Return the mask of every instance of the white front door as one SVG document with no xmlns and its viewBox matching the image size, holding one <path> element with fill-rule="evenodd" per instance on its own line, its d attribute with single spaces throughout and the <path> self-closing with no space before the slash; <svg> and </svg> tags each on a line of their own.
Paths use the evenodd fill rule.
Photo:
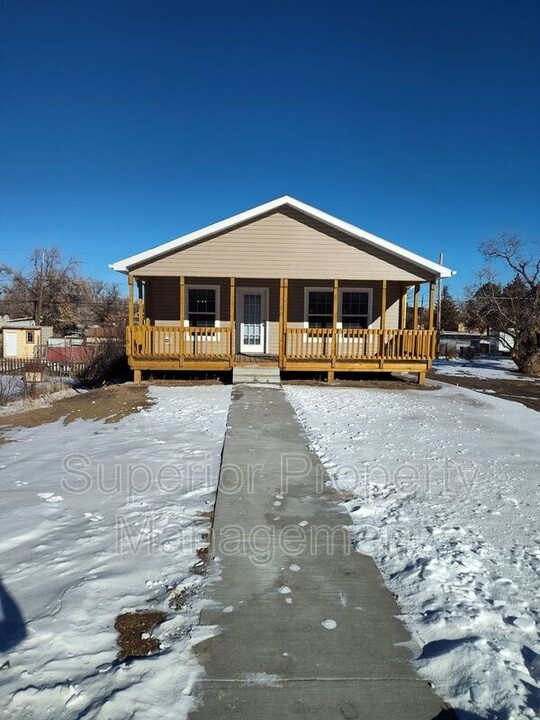
<svg viewBox="0 0 540 720">
<path fill-rule="evenodd" d="M 4 336 L 4 347 L 3 351 L 4 357 L 17 357 L 17 334 L 16 332 L 4 330 L 3 334 Z"/>
<path fill-rule="evenodd" d="M 266 288 L 238 288 L 238 318 L 237 322 L 239 331 L 239 352 L 244 353 L 266 353 L 266 336 L 268 293 Z"/>
</svg>

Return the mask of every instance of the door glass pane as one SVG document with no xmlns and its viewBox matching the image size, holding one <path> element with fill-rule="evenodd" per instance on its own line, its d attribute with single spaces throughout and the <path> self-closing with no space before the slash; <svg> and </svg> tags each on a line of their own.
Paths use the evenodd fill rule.
<svg viewBox="0 0 540 720">
<path fill-rule="evenodd" d="M 244 297 L 244 323 L 261 323 L 261 294 L 246 294 Z"/>
<path fill-rule="evenodd" d="M 260 294 L 245 294 L 243 305 L 243 343 L 246 345 L 260 345 L 262 340 L 261 335 L 262 299 Z"/>
</svg>

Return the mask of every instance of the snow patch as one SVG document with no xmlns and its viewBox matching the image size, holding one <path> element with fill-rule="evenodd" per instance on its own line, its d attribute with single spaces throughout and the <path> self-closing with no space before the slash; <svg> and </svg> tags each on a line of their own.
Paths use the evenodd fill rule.
<svg viewBox="0 0 540 720">
<path fill-rule="evenodd" d="M 402 617 L 420 651 L 414 662 L 419 673 L 459 712 L 473 716 L 523 720 L 536 717 L 540 692 L 540 575 L 538 571 L 540 560 L 540 414 L 518 404 L 448 385 L 430 392 L 288 386 L 285 390 L 336 489 L 340 491 L 354 524 L 353 539 L 358 551 L 372 555 L 402 610 Z"/>
<path fill-rule="evenodd" d="M 330 618 L 326 618 L 321 621 L 321 626 L 327 630 L 332 630 L 336 628 L 338 623 L 334 620 Z"/>
<path fill-rule="evenodd" d="M 535 381 L 535 378 L 526 376 L 519 373 L 516 365 L 512 359 L 507 357 L 490 357 L 486 358 L 476 358 L 472 360 L 458 359 L 451 360 L 445 359 L 436 359 L 433 363 L 433 369 L 435 373 L 443 374 L 451 376 L 455 376 L 472 377 L 480 379 L 497 380 L 511 380 Z"/>
<path fill-rule="evenodd" d="M 0 607 L 10 607 L 10 632 L 3 640 L 1 681 L 3 686 L 3 717 L 16 719 L 49 716 L 59 720 L 141 718 L 147 720 L 184 719 L 195 704 L 190 689 L 203 671 L 191 647 L 206 637 L 197 626 L 200 603 L 198 593 L 208 578 L 193 572 L 197 549 L 204 546 L 215 494 L 231 389 L 224 386 L 150 388 L 155 404 L 114 424 L 82 420 L 67 425 L 57 422 L 33 428 L 15 428 L 4 432 L 14 441 L 0 446 L 2 504 L 0 508 L 0 545 L 2 552 Z M 167 619 L 152 632 L 161 644 L 161 651 L 150 659 L 140 658 L 128 664 L 118 664 L 115 625 L 116 615 L 140 609 L 167 611 Z M 216 629 L 203 628 L 207 636 Z"/>
</svg>

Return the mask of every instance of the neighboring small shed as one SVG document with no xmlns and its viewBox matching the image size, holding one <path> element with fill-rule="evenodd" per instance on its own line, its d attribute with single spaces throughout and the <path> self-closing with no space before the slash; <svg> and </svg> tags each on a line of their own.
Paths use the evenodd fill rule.
<svg viewBox="0 0 540 720">
<path fill-rule="evenodd" d="M 54 329 L 50 326 L 42 326 L 36 325 L 32 319 L 24 319 L 4 321 L 0 329 L 1 335 L 1 342 L 2 356 L 5 358 L 34 359 L 39 353 L 39 348 L 47 343 L 47 341 L 52 335 Z"/>
</svg>

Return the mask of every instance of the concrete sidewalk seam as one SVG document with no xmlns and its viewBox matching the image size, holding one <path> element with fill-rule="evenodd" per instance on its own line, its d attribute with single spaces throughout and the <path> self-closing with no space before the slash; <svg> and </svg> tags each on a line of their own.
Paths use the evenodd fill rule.
<svg viewBox="0 0 540 720">
<path fill-rule="evenodd" d="M 408 678 L 390 677 L 386 678 L 368 677 L 299 677 L 297 678 L 281 678 L 270 681 L 267 683 L 263 682 L 251 681 L 246 679 L 206 678 L 200 680 L 201 683 L 224 684 L 236 684 L 248 687 L 257 687 L 274 688 L 278 689 L 281 685 L 289 683 L 326 682 L 400 682 L 428 684 L 420 678 Z"/>
</svg>

